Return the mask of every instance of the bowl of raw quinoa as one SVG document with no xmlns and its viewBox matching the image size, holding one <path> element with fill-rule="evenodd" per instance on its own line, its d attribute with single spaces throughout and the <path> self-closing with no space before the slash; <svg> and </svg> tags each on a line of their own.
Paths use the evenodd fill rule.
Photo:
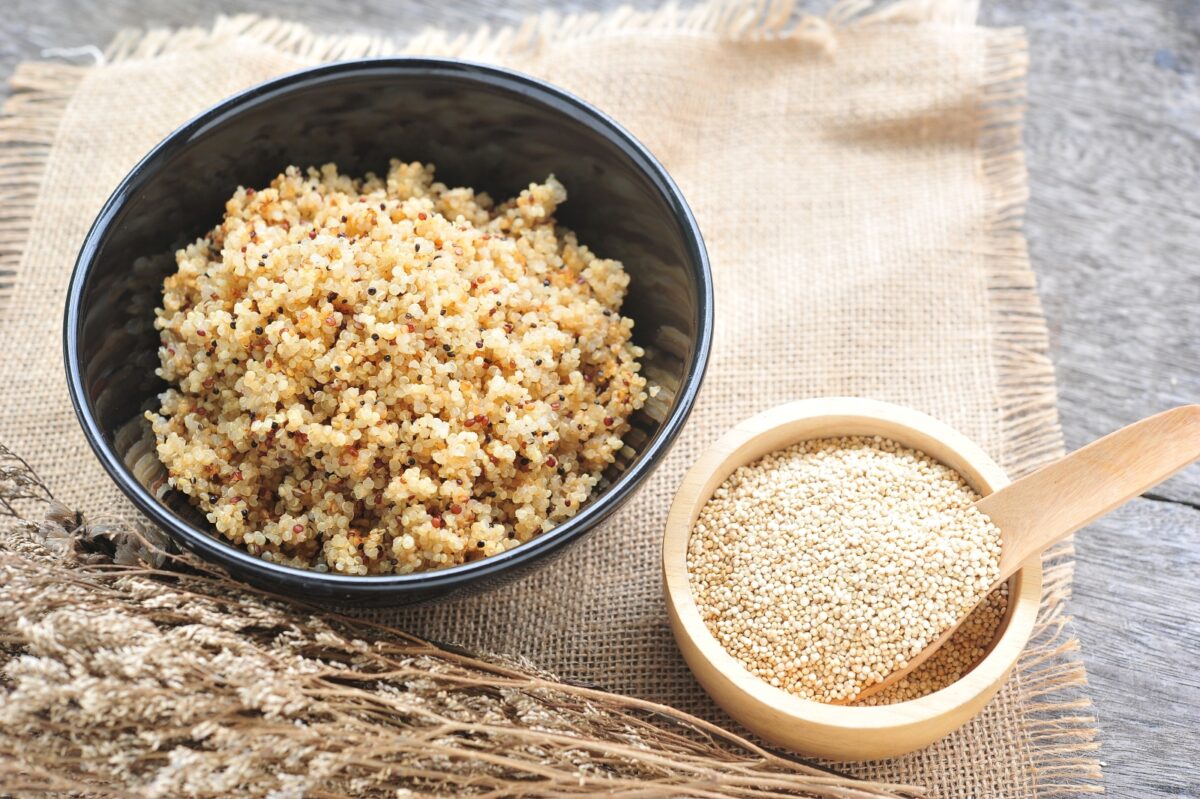
<svg viewBox="0 0 1200 799">
<path fill-rule="evenodd" d="M 307 599 L 374 605 L 402 604 L 481 590 L 551 560 L 622 506 L 659 463 L 690 413 L 704 372 L 712 336 L 711 276 L 700 232 L 679 190 L 647 149 L 604 113 L 542 81 L 496 68 L 438 59 L 374 59 L 315 67 L 254 87 L 202 113 L 159 144 L 121 182 L 85 238 L 69 288 L 64 335 L 69 389 L 84 433 L 106 471 L 135 506 L 176 542 L 259 587 Z"/>
<path fill-rule="evenodd" d="M 769 409 L 738 423 L 695 460 L 675 496 L 663 533 L 662 564 L 668 617 L 682 654 L 700 683 L 730 715 L 769 742 L 809 755 L 839 761 L 863 761 L 902 756 L 944 737 L 978 715 L 1005 684 L 1033 634 L 1043 589 L 1042 561 L 1036 555 L 1003 585 L 993 586 L 999 569 L 1000 532 L 973 503 L 1010 483 L 1002 467 L 965 435 L 920 411 L 861 397 L 825 397 L 799 400 Z M 944 645 L 894 684 L 882 683 L 962 618 L 962 623 Z"/>
</svg>

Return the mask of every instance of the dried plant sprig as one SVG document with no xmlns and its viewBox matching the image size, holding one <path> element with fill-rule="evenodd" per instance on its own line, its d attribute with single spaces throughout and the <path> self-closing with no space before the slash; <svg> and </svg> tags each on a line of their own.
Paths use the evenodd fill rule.
<svg viewBox="0 0 1200 799">
<path fill-rule="evenodd" d="M 316 609 L 304 610 L 236 583 L 210 565 L 170 549 L 154 530 L 115 520 L 94 524 L 50 499 L 43 483 L 18 458 L 0 489 L 5 502 L 45 499 L 46 519 L 34 524 L 15 513 L 0 530 L 0 795 L 25 796 L 171 797 L 390 797 L 440 795 L 519 797 L 596 794 L 630 797 L 766 797 L 805 796 L 858 799 L 917 795 L 914 787 L 857 781 L 772 752 L 711 723 L 662 705 L 563 682 L 515 660 L 481 657 L 430 643 L 391 628 Z"/>
<path fill-rule="evenodd" d="M 49 501 L 53 499 L 47 486 L 30 466 L 27 461 L 3 444 L 0 444 L 0 516 L 19 517 L 18 503 L 28 500 Z"/>
</svg>

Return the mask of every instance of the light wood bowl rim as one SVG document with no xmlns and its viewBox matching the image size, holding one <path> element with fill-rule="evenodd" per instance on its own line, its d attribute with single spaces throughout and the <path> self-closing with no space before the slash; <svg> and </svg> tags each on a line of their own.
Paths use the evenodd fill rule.
<svg viewBox="0 0 1200 799">
<path fill-rule="evenodd" d="M 687 657 L 689 647 L 730 682 L 732 696 L 712 697 L 735 717 L 740 715 L 730 702 L 742 702 L 781 712 L 796 721 L 851 731 L 884 731 L 919 726 L 949 714 L 995 689 L 1016 663 L 1031 635 L 1040 603 L 1042 572 L 1040 560 L 1028 561 L 1013 579 L 1007 625 L 987 655 L 976 667 L 950 686 L 914 700 L 882 706 L 836 706 L 797 697 L 752 675 L 712 636 L 696 608 L 686 571 L 687 543 L 695 517 L 712 492 L 699 496 L 704 483 L 723 469 L 722 481 L 733 469 L 755 458 L 737 461 L 738 450 L 784 426 L 807 420 L 884 422 L 900 431 L 933 437 L 974 467 L 982 479 L 973 487 L 985 495 L 1011 482 L 999 465 L 970 439 L 943 423 L 919 411 L 885 402 L 855 397 L 830 397 L 796 401 L 775 407 L 742 421 L 717 441 L 690 468 L 677 491 L 667 519 L 662 552 L 664 591 L 677 641 Z M 800 435 L 790 442 L 840 435 L 832 431 L 815 436 Z M 755 730 L 766 738 L 780 739 L 762 730 Z"/>
</svg>

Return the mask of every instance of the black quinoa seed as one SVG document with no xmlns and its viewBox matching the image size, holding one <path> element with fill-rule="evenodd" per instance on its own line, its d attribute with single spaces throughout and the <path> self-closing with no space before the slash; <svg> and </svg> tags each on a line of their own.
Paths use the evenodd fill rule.
<svg viewBox="0 0 1200 799">
<path fill-rule="evenodd" d="M 370 295 L 374 295 L 378 292 L 377 291 L 374 287 L 370 287 L 366 292 Z"/>
</svg>

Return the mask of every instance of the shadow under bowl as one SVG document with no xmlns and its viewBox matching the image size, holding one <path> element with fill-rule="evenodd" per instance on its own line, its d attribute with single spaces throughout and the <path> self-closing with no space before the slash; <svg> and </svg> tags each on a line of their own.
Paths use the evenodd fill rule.
<svg viewBox="0 0 1200 799">
<path fill-rule="evenodd" d="M 104 206 L 82 246 L 69 287 L 64 326 L 65 361 L 72 401 L 89 443 L 111 477 L 136 506 L 180 544 L 260 588 L 305 599 L 359 605 L 406 604 L 477 591 L 520 576 L 566 549 L 617 510 L 660 462 L 688 416 L 701 383 L 711 344 L 713 303 L 709 265 L 700 232 L 681 193 L 660 164 L 630 133 L 592 106 L 541 81 L 505 70 L 450 60 L 393 57 L 340 63 L 300 71 L 249 89 L 202 113 L 167 137 L 130 172 Z M 458 566 L 419 574 L 361 577 L 307 571 L 263 561 L 220 539 L 200 512 L 167 485 L 143 411 L 156 408 L 166 384 L 156 376 L 158 336 L 152 325 L 164 278 L 176 270 L 175 252 L 221 222 L 225 202 L 239 186 L 264 187 L 286 167 L 335 163 L 344 175 L 385 174 L 391 158 L 435 164 L 439 181 L 507 198 L 554 173 L 570 193 L 557 215 L 594 253 L 623 261 L 632 280 L 622 313 L 635 319 L 634 342 L 645 348 L 644 373 L 662 392 L 633 417 L 626 455 L 610 468 L 589 503 L 573 519 L 506 553 Z"/>
</svg>

